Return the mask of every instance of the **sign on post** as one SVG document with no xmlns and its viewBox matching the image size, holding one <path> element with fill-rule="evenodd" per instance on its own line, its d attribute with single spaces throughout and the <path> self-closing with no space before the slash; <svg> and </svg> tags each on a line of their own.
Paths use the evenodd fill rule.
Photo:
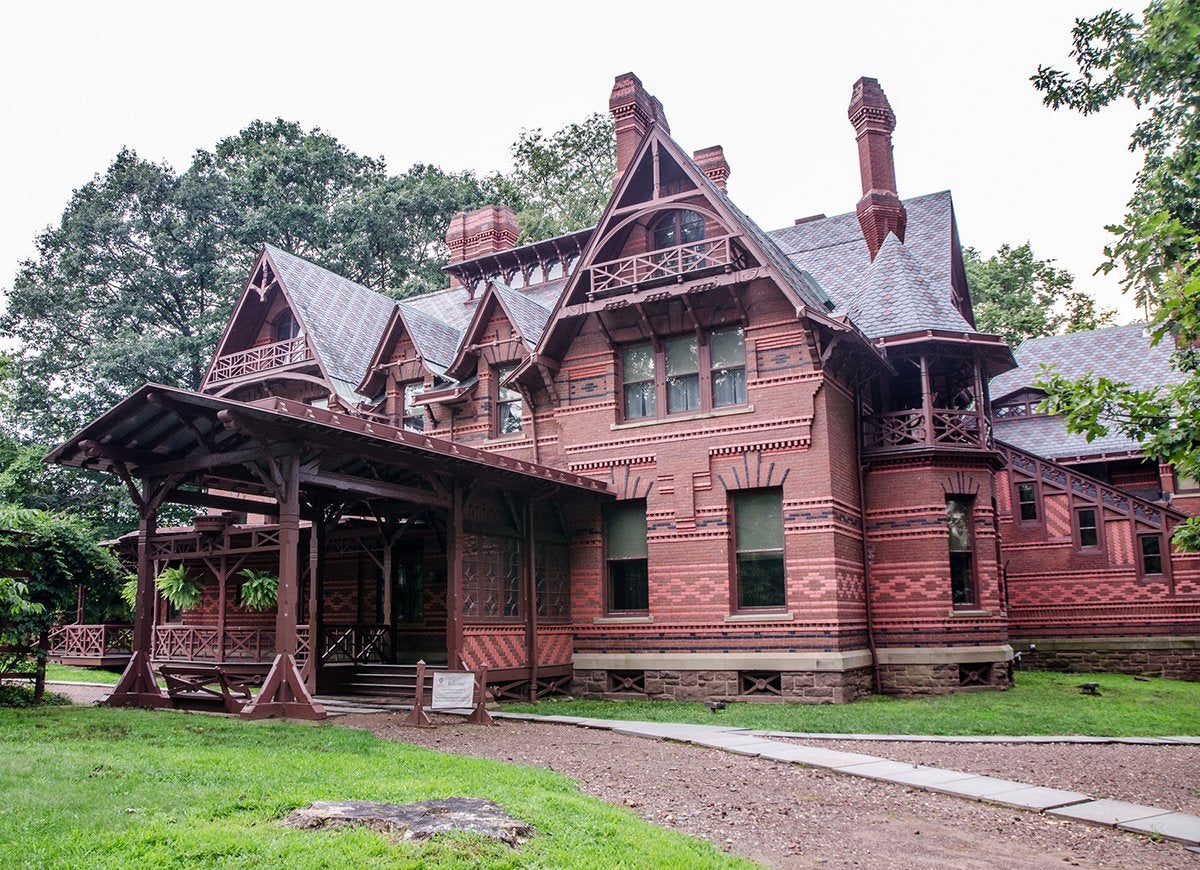
<svg viewBox="0 0 1200 870">
<path fill-rule="evenodd" d="M 476 677 L 473 672 L 438 671 L 433 674 L 431 709 L 471 709 L 474 705 L 474 693 Z"/>
</svg>

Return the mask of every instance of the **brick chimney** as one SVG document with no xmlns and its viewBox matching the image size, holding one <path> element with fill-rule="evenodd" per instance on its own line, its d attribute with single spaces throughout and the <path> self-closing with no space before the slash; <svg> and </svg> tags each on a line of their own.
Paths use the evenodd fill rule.
<svg viewBox="0 0 1200 870">
<path fill-rule="evenodd" d="M 884 92 L 875 78 L 862 77 L 854 84 L 848 118 L 856 130 L 863 194 L 857 205 L 856 212 L 873 261 L 889 232 L 895 233 L 900 240 L 904 241 L 906 213 L 897 193 L 891 135 L 896 125 L 896 119 Z"/>
<path fill-rule="evenodd" d="M 717 145 L 694 152 L 693 158 L 699 167 L 717 187 L 723 191 L 727 189 L 727 180 L 730 173 L 730 168 L 724 154 L 722 146 Z"/>
<path fill-rule="evenodd" d="M 646 91 L 637 76 L 631 72 L 617 76 L 610 97 L 610 112 L 615 121 L 617 169 L 613 184 L 615 188 L 622 178 L 631 161 L 638 146 L 652 124 L 656 124 L 669 134 L 669 128 L 661 102 Z"/>
<path fill-rule="evenodd" d="M 515 247 L 519 232 L 515 216 L 511 208 L 506 205 L 488 205 L 471 211 L 461 211 L 452 216 L 445 237 L 449 252 L 449 265 L 488 254 L 501 252 Z M 458 286 L 456 276 L 451 272 L 451 286 Z"/>
</svg>

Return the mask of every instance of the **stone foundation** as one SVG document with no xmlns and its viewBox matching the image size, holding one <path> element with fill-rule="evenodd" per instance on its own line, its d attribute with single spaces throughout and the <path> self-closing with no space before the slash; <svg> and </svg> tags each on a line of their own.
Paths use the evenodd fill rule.
<svg viewBox="0 0 1200 870">
<path fill-rule="evenodd" d="M 718 700 L 748 702 L 845 703 L 870 694 L 873 690 L 873 677 L 869 666 L 841 671 L 805 671 L 753 672 L 757 674 L 770 673 L 772 689 L 751 687 L 744 693 L 743 672 L 732 670 L 665 670 L 617 671 L 575 668 L 571 693 L 581 697 L 620 699 L 693 700 Z M 621 685 L 622 678 L 633 681 L 633 686 Z M 778 686 L 773 679 L 778 674 Z"/>
<path fill-rule="evenodd" d="M 967 665 L 982 678 L 965 680 L 959 663 L 930 663 L 880 664 L 880 681 L 884 694 L 909 695 L 928 695 L 945 694 L 966 689 L 1009 688 L 1012 683 L 1008 662 L 996 662 Z"/>
<path fill-rule="evenodd" d="M 1193 680 L 1200 680 L 1200 637 L 1171 637 L 1167 638 L 1119 638 L 1014 640 L 1012 646 L 1021 654 L 1021 666 L 1026 669 L 1084 673 L 1116 673 Z"/>
</svg>

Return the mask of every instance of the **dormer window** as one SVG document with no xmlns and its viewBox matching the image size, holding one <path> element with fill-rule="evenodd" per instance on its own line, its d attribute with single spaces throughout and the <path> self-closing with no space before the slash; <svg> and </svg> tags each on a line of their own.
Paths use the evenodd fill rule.
<svg viewBox="0 0 1200 870">
<path fill-rule="evenodd" d="M 699 212 L 682 209 L 666 213 L 654 226 L 651 236 L 652 250 L 661 250 L 705 240 L 705 219 Z"/>
</svg>

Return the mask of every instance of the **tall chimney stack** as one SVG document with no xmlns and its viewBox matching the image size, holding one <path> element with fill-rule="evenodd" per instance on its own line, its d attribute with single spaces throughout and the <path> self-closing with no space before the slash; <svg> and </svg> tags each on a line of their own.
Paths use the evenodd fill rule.
<svg viewBox="0 0 1200 870">
<path fill-rule="evenodd" d="M 627 170 L 637 148 L 652 124 L 656 124 L 669 134 L 669 128 L 661 102 L 647 92 L 636 75 L 631 72 L 617 76 L 610 97 L 610 112 L 615 122 L 617 169 L 613 184 L 615 188 Z"/>
<path fill-rule="evenodd" d="M 727 180 L 731 170 L 724 154 L 722 146 L 717 145 L 694 152 L 693 158 L 699 167 L 717 187 L 723 191 L 727 189 Z"/>
<path fill-rule="evenodd" d="M 875 78 L 862 77 L 854 84 L 848 118 L 856 130 L 863 194 L 857 205 L 856 212 L 873 261 L 889 232 L 895 233 L 899 240 L 904 241 L 906 212 L 897 192 L 891 135 L 896 125 L 896 119 L 884 92 Z"/>
<path fill-rule="evenodd" d="M 514 213 L 508 205 L 488 205 L 474 210 L 458 212 L 451 217 L 445 238 L 449 251 L 449 265 L 488 254 L 501 252 L 515 247 L 519 234 L 519 229 Z M 458 277 L 451 273 L 451 286 L 459 286 Z"/>
</svg>

